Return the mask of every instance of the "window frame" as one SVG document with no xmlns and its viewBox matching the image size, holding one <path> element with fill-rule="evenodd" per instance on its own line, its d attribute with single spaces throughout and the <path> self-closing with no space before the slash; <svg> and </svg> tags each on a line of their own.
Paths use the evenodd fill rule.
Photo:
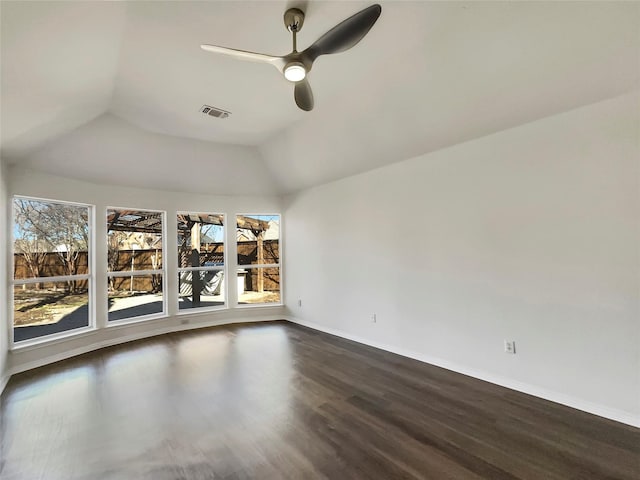
<svg viewBox="0 0 640 480">
<path fill-rule="evenodd" d="M 228 271 L 228 263 L 227 232 L 229 214 L 221 212 L 201 212 L 198 213 L 205 213 L 209 215 L 223 215 L 223 266 L 179 267 L 179 255 L 176 259 L 176 270 L 179 278 L 181 273 L 188 272 L 213 271 L 217 272 L 222 270 L 223 274 L 223 286 L 225 293 L 224 300 L 224 304 L 220 306 L 198 307 L 180 309 L 180 289 L 178 280 L 176 304 L 176 315 L 183 315 L 196 314 L 214 311 L 228 310 L 230 305 L 229 298 Z M 178 215 L 185 215 L 197 213 L 196 211 L 179 210 L 175 212 L 176 220 Z M 178 253 L 179 247 L 176 235 L 176 253 Z"/>
<path fill-rule="evenodd" d="M 105 232 L 105 244 L 106 248 L 105 253 L 104 264 L 106 275 L 106 290 L 104 310 L 105 320 L 105 328 L 112 328 L 125 325 L 150 321 L 169 317 L 168 311 L 167 284 L 167 264 L 166 260 L 167 244 L 167 212 L 164 210 L 159 210 L 148 208 L 126 207 L 120 207 L 108 205 L 104 210 Z M 109 257 L 108 253 L 109 231 L 107 220 L 110 210 L 139 211 L 143 212 L 160 213 L 162 220 L 162 268 L 154 270 L 142 270 L 109 272 Z M 147 275 L 162 275 L 162 312 L 154 313 L 131 317 L 113 320 L 109 320 L 109 278 L 145 276 Z"/>
<path fill-rule="evenodd" d="M 271 213 L 236 213 L 234 216 L 234 230 L 235 252 L 234 266 L 237 272 L 238 269 L 278 268 L 279 280 L 279 302 L 251 303 L 240 304 L 240 296 L 236 289 L 236 296 L 235 300 L 236 308 L 244 309 L 249 308 L 275 307 L 285 305 L 284 301 L 283 263 L 283 239 L 283 217 L 282 213 L 273 212 Z M 238 231 L 237 220 L 239 216 L 245 217 L 278 216 L 279 220 L 278 253 L 278 264 L 255 264 L 241 265 L 238 261 L 238 253 L 237 249 L 238 245 L 237 232 Z"/>
<path fill-rule="evenodd" d="M 11 225 L 9 238 L 11 257 L 8 267 L 7 276 L 10 276 L 8 283 L 10 287 L 10 298 L 7 304 L 10 314 L 7 321 L 9 351 L 25 349 L 43 344 L 56 343 L 56 342 L 97 330 L 96 315 L 97 310 L 96 301 L 96 283 L 95 238 L 96 222 L 95 205 L 82 202 L 78 202 L 15 194 L 10 196 L 11 214 Z M 18 199 L 87 208 L 88 214 L 87 224 L 88 228 L 87 257 L 87 267 L 90 273 L 73 275 L 62 275 L 46 277 L 38 277 L 16 280 L 14 276 L 15 268 L 15 235 L 16 215 L 15 202 Z M 78 328 L 32 338 L 16 342 L 14 338 L 15 320 L 15 297 L 14 290 L 17 285 L 25 285 L 37 283 L 50 283 L 65 282 L 71 280 L 87 280 L 88 312 L 88 325 Z"/>
</svg>

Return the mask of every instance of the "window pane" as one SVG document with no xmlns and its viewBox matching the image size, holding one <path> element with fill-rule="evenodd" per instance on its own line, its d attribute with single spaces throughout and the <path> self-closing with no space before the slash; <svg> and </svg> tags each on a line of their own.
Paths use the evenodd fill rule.
<svg viewBox="0 0 640 480">
<path fill-rule="evenodd" d="M 118 320 L 152 314 L 163 313 L 163 294 L 162 275 L 136 275 L 125 277 L 109 277 L 109 284 L 108 309 L 108 321 Z"/>
<path fill-rule="evenodd" d="M 225 301 L 224 280 L 224 272 L 220 270 L 216 271 L 191 271 L 179 273 L 179 309 L 205 308 L 209 307 L 224 306 Z"/>
<path fill-rule="evenodd" d="M 154 270 L 162 268 L 162 248 L 163 216 L 162 212 L 155 212 L 138 210 L 108 209 L 107 214 L 108 248 L 108 271 L 127 271 Z"/>
<path fill-rule="evenodd" d="M 279 264 L 279 247 L 280 215 L 237 215 L 237 230 L 236 235 L 237 241 L 238 265 L 274 264 Z"/>
<path fill-rule="evenodd" d="M 15 198 L 13 203 L 14 213 L 14 279 L 34 278 L 84 274 L 88 273 L 89 217 L 89 207 L 65 204 L 48 201 Z"/>
<path fill-rule="evenodd" d="M 17 342 L 34 338 L 89 326 L 89 311 L 88 280 L 82 280 L 78 281 L 60 282 L 53 283 L 47 282 L 14 286 L 14 341 Z"/>
<path fill-rule="evenodd" d="M 274 303 L 278 303 L 281 301 L 280 292 L 280 271 L 278 267 L 269 267 L 267 268 L 249 268 L 238 271 L 239 280 L 238 283 L 238 303 L 245 304 Z"/>
<path fill-rule="evenodd" d="M 178 240 L 178 264 L 179 268 L 206 266 L 224 266 L 224 216 L 219 214 L 189 213 L 177 214 Z"/>
</svg>

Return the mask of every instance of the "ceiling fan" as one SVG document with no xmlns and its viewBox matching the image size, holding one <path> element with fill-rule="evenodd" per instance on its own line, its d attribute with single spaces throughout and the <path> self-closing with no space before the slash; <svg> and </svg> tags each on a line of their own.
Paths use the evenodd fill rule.
<svg viewBox="0 0 640 480">
<path fill-rule="evenodd" d="M 228 55 L 240 59 L 271 64 L 281 72 L 287 80 L 295 83 L 294 96 L 297 106 L 301 109 L 307 111 L 312 110 L 314 105 L 313 96 L 307 77 L 317 57 L 321 55 L 337 53 L 350 49 L 358 43 L 365 36 L 375 23 L 381 14 L 381 5 L 375 4 L 357 13 L 343 21 L 324 34 L 310 46 L 301 52 L 297 52 L 297 35 L 303 26 L 305 15 L 302 10 L 295 8 L 288 9 L 284 15 L 284 22 L 287 29 L 293 34 L 293 52 L 283 56 L 274 56 L 219 46 L 202 44 L 201 48 L 206 51 Z"/>
</svg>

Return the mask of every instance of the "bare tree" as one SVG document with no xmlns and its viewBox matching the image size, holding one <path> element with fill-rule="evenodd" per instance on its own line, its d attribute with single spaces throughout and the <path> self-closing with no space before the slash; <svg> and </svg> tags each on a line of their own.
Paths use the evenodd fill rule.
<svg viewBox="0 0 640 480">
<path fill-rule="evenodd" d="M 120 260 L 120 246 L 125 235 L 123 232 L 115 231 L 110 231 L 108 234 L 107 252 L 108 266 L 108 271 L 111 272 L 117 271 L 121 269 Z M 115 284 L 116 278 L 109 276 L 108 280 L 109 284 L 108 288 L 112 291 L 115 290 Z"/>
<path fill-rule="evenodd" d="M 80 257 L 80 253 L 88 251 L 88 242 L 89 238 L 88 223 L 88 212 L 86 208 L 80 207 L 71 207 L 64 205 L 51 205 L 47 208 L 44 217 L 49 224 L 45 224 L 49 229 L 49 241 L 56 246 L 56 252 L 63 267 L 66 275 L 74 275 L 78 274 L 78 270 Z"/>
<path fill-rule="evenodd" d="M 15 236 L 14 247 L 16 252 L 20 254 L 26 265 L 32 278 L 37 278 L 43 276 L 48 251 L 52 248 L 47 244 L 46 239 L 39 238 L 32 226 L 30 220 L 33 215 L 32 211 L 34 207 L 30 201 L 20 199 L 16 199 L 14 203 L 15 219 L 15 227 L 14 232 Z M 35 288 L 40 289 L 42 284 L 37 283 Z"/>
<path fill-rule="evenodd" d="M 23 240 L 22 251 L 30 250 L 26 243 L 30 243 L 37 255 L 46 255 L 47 250 L 55 252 L 65 275 L 75 275 L 79 273 L 79 266 L 82 252 L 87 252 L 89 236 L 88 211 L 86 207 L 53 203 L 34 200 L 16 200 L 17 231 Z M 37 264 L 37 257 L 32 257 L 34 261 L 34 269 L 37 269 L 37 276 L 41 274 L 42 262 Z M 75 292 L 78 288 L 77 281 L 67 283 L 67 288 Z"/>
</svg>

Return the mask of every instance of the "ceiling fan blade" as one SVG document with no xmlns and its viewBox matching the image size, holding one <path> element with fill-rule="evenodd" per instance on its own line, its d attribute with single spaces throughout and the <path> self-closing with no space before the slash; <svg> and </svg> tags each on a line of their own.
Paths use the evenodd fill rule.
<svg viewBox="0 0 640 480">
<path fill-rule="evenodd" d="M 301 109 L 305 111 L 311 111 L 314 105 L 313 94 L 309 83 L 306 78 L 301 81 L 296 83 L 294 89 L 294 96 L 297 106 Z"/>
<path fill-rule="evenodd" d="M 225 47 L 213 45 L 202 44 L 201 47 L 204 50 L 209 52 L 222 54 L 234 57 L 243 60 L 265 63 L 269 63 L 275 66 L 280 70 L 285 62 L 282 57 L 263 54 Z"/>
<path fill-rule="evenodd" d="M 365 36 L 375 23 L 381 14 L 381 5 L 375 4 L 353 15 L 337 25 L 327 32 L 303 52 L 303 56 L 312 62 L 320 55 L 338 53 L 349 49 L 356 45 Z"/>
</svg>

